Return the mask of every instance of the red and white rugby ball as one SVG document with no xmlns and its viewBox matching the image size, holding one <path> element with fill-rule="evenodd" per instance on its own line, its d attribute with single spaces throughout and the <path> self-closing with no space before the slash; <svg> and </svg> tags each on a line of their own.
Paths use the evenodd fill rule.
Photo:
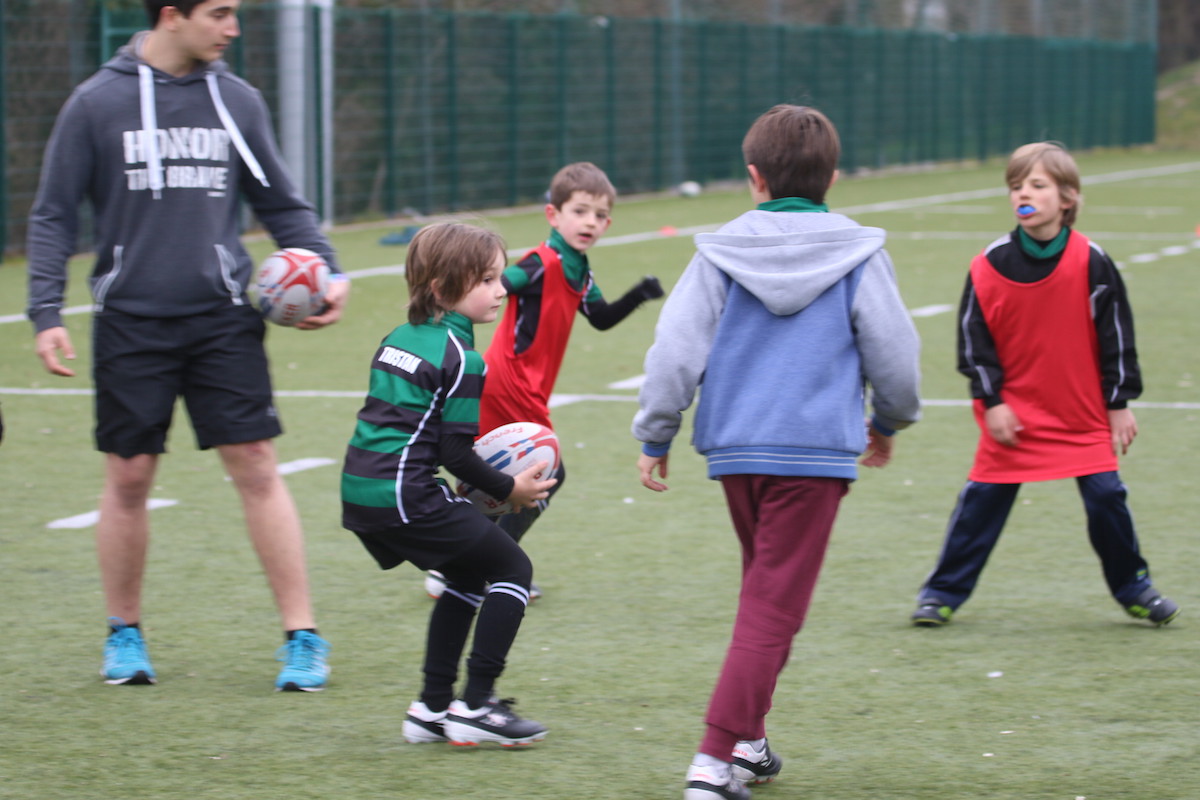
<svg viewBox="0 0 1200 800">
<path fill-rule="evenodd" d="M 324 259 L 319 254 L 303 248 L 285 248 L 272 253 L 261 264 L 257 273 L 254 290 L 255 303 L 266 320 L 281 326 L 293 326 L 322 309 L 329 280 L 330 270 Z"/>
<path fill-rule="evenodd" d="M 557 470 L 560 458 L 560 448 L 558 438 L 550 428 L 534 422 L 517 422 L 499 427 L 478 438 L 474 444 L 474 451 L 492 467 L 510 476 L 514 476 L 540 462 L 548 462 L 548 467 L 542 472 L 542 477 L 549 477 Z M 494 498 L 480 490 L 460 482 L 457 492 L 488 516 L 499 516 L 513 511 L 511 504 L 504 500 Z"/>
</svg>

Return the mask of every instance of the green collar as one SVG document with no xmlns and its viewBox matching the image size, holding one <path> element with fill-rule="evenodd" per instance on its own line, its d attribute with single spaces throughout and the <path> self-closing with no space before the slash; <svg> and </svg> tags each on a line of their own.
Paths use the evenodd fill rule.
<svg viewBox="0 0 1200 800">
<path fill-rule="evenodd" d="M 804 197 L 786 197 L 773 199 L 762 203 L 757 206 L 758 210 L 777 212 L 829 212 L 827 204 L 817 203 Z"/>
<path fill-rule="evenodd" d="M 552 248 L 558 252 L 565 268 L 572 275 L 577 274 L 588 264 L 586 255 L 576 250 L 569 245 L 557 230 L 552 230 L 547 242 Z"/>
<path fill-rule="evenodd" d="M 445 311 L 439 324 L 432 316 L 425 323 L 431 325 L 442 325 L 448 328 L 470 347 L 474 348 L 474 336 L 473 323 L 463 315 L 454 311 Z"/>
<path fill-rule="evenodd" d="M 1022 227 L 1018 226 L 1018 242 L 1022 251 L 1031 258 L 1044 260 L 1059 256 L 1065 249 L 1070 232 L 1069 228 L 1064 226 L 1056 236 L 1047 242 L 1042 242 L 1031 237 Z"/>
</svg>

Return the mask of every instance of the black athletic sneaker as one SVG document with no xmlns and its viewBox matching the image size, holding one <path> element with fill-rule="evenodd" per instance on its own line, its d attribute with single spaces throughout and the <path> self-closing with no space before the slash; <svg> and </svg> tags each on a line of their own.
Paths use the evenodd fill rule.
<svg viewBox="0 0 1200 800">
<path fill-rule="evenodd" d="M 944 605 L 935 600 L 922 600 L 911 616 L 911 620 L 915 626 L 931 627 L 944 625 L 948 623 L 953 613 L 953 609 L 949 605 Z"/>
<path fill-rule="evenodd" d="M 507 747 L 530 744 L 543 739 L 548 730 L 539 723 L 521 718 L 510 707 L 516 702 L 510 699 L 494 700 L 479 708 L 471 709 L 461 700 L 453 700 L 444 722 L 444 733 L 453 745 L 472 746 L 487 742 L 494 742 Z"/>
<path fill-rule="evenodd" d="M 1157 626 L 1166 625 L 1177 617 L 1182 610 L 1177 603 L 1163 596 L 1153 587 L 1147 589 L 1132 603 L 1125 605 L 1125 611 L 1133 617 L 1140 619 L 1146 619 Z"/>
<path fill-rule="evenodd" d="M 732 754 L 732 773 L 734 777 L 747 784 L 761 784 L 770 782 L 779 774 L 783 765 L 782 759 L 772 751 L 764 738 L 761 748 L 757 748 L 752 742 L 744 740 L 737 743 Z"/>
</svg>

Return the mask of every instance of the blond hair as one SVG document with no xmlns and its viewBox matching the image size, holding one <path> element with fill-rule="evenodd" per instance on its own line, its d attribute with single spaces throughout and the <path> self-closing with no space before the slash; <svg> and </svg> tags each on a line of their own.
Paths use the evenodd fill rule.
<svg viewBox="0 0 1200 800">
<path fill-rule="evenodd" d="M 439 322 L 444 312 L 454 305 L 483 280 L 498 255 L 505 256 L 506 246 L 500 235 L 488 229 L 463 223 L 449 222 L 430 225 L 421 229 L 410 243 L 405 262 L 405 273 L 409 289 L 408 319 L 411 324 L 421 324 L 432 318 Z"/>
<path fill-rule="evenodd" d="M 1062 225 L 1073 226 L 1081 203 L 1081 179 L 1077 164 L 1063 145 L 1053 140 L 1026 144 L 1016 149 L 1010 157 L 1005 175 L 1006 183 L 1010 188 L 1024 180 L 1039 164 L 1058 187 L 1061 200 L 1070 205 L 1062 210 Z"/>
</svg>

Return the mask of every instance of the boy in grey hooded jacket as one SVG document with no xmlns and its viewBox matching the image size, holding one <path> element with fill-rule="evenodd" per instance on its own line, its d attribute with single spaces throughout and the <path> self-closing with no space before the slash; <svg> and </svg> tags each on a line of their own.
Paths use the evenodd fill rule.
<svg viewBox="0 0 1200 800">
<path fill-rule="evenodd" d="M 59 359 L 75 355 L 61 315 L 69 262 L 78 240 L 81 203 L 93 206 L 96 259 L 89 282 L 94 300 L 92 370 L 96 393 L 96 443 L 107 459 L 96 537 L 110 629 L 101 672 L 108 684 L 156 683 L 141 631 L 141 593 L 149 536 L 147 500 L 178 396 L 184 397 L 200 448 L 216 448 L 241 500 L 249 532 L 286 629 L 276 689 L 315 691 L 326 685 L 328 644 L 317 634 L 309 596 L 302 531 L 295 503 L 278 473 L 273 438 L 282 432 L 273 405 L 262 319 L 245 294 L 254 266 L 239 239 L 240 193 L 280 247 L 303 247 L 322 254 L 334 273 L 325 311 L 299 323 L 305 329 L 321 328 L 339 320 L 349 289 L 312 208 L 294 188 L 275 144 L 266 106 L 256 89 L 227 71 L 220 57 L 240 31 L 236 14 L 241 0 L 144 0 L 150 25 L 72 94 L 61 111 L 46 150 L 38 195 L 31 213 L 28 242 L 30 317 L 35 329 L 37 353 L 50 373 L 70 378 L 75 372 Z"/>
<path fill-rule="evenodd" d="M 696 236 L 697 252 L 663 307 L 647 362 L 632 433 L 644 446 L 637 465 L 645 487 L 664 491 L 669 447 L 679 431 L 682 415 L 703 383 L 695 419 L 694 446 L 707 458 L 709 478 L 721 480 L 742 550 L 744 575 L 732 642 L 706 716 L 707 731 L 688 772 L 685 800 L 743 800 L 750 795 L 744 784 L 771 781 L 783 764 L 767 745 L 765 723 L 777 679 L 806 615 L 840 501 L 857 475 L 857 463 L 883 467 L 890 458 L 894 433 L 919 419 L 919 339 L 899 293 L 881 229 L 863 227 L 842 215 L 829 213 L 823 198 L 835 179 L 840 146 L 834 125 L 816 109 L 782 104 L 761 115 L 744 138 L 743 151 L 756 207 L 712 233 Z M 871 420 L 863 425 L 870 386 Z"/>
</svg>

